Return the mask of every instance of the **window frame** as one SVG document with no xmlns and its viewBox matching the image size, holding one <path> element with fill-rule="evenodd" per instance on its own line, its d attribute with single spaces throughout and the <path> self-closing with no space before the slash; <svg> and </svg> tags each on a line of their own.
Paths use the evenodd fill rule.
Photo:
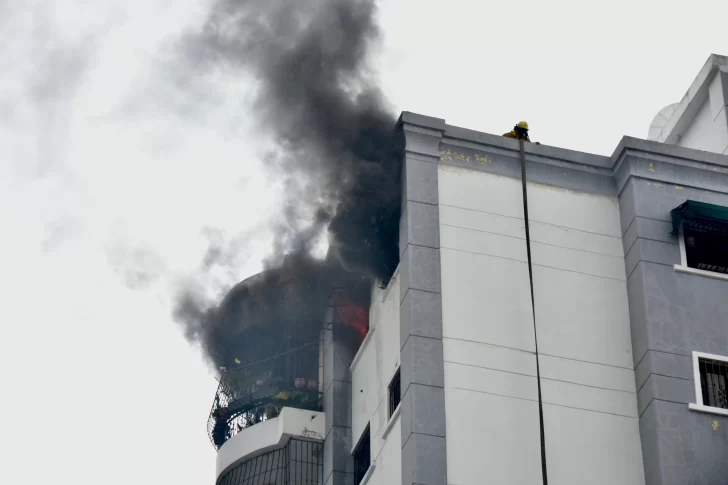
<svg viewBox="0 0 728 485">
<path fill-rule="evenodd" d="M 391 378 L 387 388 L 388 404 L 388 419 L 391 419 L 396 413 L 401 404 L 402 397 L 401 388 L 401 366 L 398 367 L 392 378 Z M 393 388 L 392 387 L 396 380 L 398 395 L 396 400 L 396 404 L 394 407 L 392 406 L 393 402 L 392 395 Z"/>
<path fill-rule="evenodd" d="M 687 257 L 687 251 L 685 241 L 685 236 L 683 228 L 683 222 L 681 222 L 679 226 L 678 238 L 681 262 L 674 265 L 674 270 L 679 272 L 704 276 L 716 279 L 728 280 L 728 274 L 695 268 L 688 266 Z"/>
<path fill-rule="evenodd" d="M 714 360 L 728 364 L 728 356 L 724 356 L 694 351 L 692 353 L 693 372 L 695 393 L 695 403 L 690 403 L 688 408 L 697 411 L 728 416 L 728 409 L 711 406 L 704 404 L 703 399 L 699 362 L 701 359 Z"/>
<path fill-rule="evenodd" d="M 367 422 L 367 425 L 361 434 L 357 443 L 352 452 L 352 456 L 354 463 L 354 485 L 361 485 L 367 482 L 373 468 L 373 464 L 371 450 L 371 441 L 370 422 Z M 366 470 L 358 470 L 358 462 L 357 455 L 362 450 L 365 443 L 367 448 L 367 453 L 369 456 L 369 462 Z"/>
</svg>

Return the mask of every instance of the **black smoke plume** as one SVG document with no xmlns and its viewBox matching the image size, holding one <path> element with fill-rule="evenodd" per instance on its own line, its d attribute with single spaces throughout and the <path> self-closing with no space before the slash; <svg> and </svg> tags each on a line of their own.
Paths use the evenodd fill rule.
<svg viewBox="0 0 728 485">
<path fill-rule="evenodd" d="M 184 323 L 188 338 L 201 343 L 214 365 L 229 365 L 233 356 L 257 345 L 249 344 L 247 339 L 273 341 L 283 333 L 314 339 L 322 322 L 333 280 L 340 279 L 355 287 L 363 281 L 388 280 L 398 263 L 398 237 L 400 206 L 400 138 L 394 134 L 395 120 L 369 70 L 370 49 L 379 40 L 374 0 L 219 0 L 213 7 L 202 31 L 185 39 L 185 50 L 200 69 L 241 68 L 256 75 L 258 92 L 252 114 L 260 127 L 273 135 L 283 154 L 274 158 L 275 175 L 285 178 L 288 197 L 281 209 L 284 217 L 265 272 L 234 287 L 217 307 L 204 311 L 193 293 L 184 293 L 174 315 Z M 310 247 L 323 230 L 327 230 L 331 252 L 325 262 L 310 257 Z"/>
<path fill-rule="evenodd" d="M 187 339 L 201 343 L 212 363 L 222 366 L 233 366 L 236 359 L 247 362 L 257 360 L 316 341 L 319 337 L 319 331 L 324 321 L 332 286 L 347 287 L 347 293 L 357 304 L 369 307 L 369 280 L 343 269 L 331 261 L 317 260 L 303 253 L 289 255 L 279 267 L 271 268 L 241 282 L 231 289 L 218 306 L 204 310 L 194 293 L 186 293 L 181 299 L 175 315 L 185 326 Z"/>
</svg>

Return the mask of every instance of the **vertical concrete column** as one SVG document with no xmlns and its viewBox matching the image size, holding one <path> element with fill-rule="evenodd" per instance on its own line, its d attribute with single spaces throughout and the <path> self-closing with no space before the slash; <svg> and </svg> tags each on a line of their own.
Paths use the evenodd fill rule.
<svg viewBox="0 0 728 485">
<path fill-rule="evenodd" d="M 337 325 L 330 325 L 324 332 L 324 397 L 325 433 L 323 471 L 324 485 L 353 485 L 353 460 L 351 454 L 352 440 L 351 417 L 351 373 L 349 367 L 354 356 L 354 352 L 339 333 L 343 330 Z"/>
<path fill-rule="evenodd" d="M 443 485 L 447 483 L 447 471 L 442 320 L 441 283 L 439 240 L 438 167 L 440 144 L 445 128 L 444 120 L 404 112 L 400 120 L 405 139 L 405 148 L 402 179 L 403 189 L 400 228 L 400 299 L 401 429 L 402 485 Z"/>
</svg>

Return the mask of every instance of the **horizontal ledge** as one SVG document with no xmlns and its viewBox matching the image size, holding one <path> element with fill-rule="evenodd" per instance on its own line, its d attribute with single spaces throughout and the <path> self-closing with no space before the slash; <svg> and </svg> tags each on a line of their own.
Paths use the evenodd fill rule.
<svg viewBox="0 0 728 485">
<path fill-rule="evenodd" d="M 625 256 L 623 250 L 621 254 L 611 254 L 597 251 L 564 246 L 537 240 L 537 239 L 531 236 L 531 243 L 561 249 L 586 253 L 601 256 L 610 257 L 622 260 Z M 440 223 L 440 226 L 492 235 L 499 237 L 514 239 L 526 242 L 525 231 L 523 236 L 519 235 L 512 235 L 480 229 L 443 223 Z M 442 246 L 439 248 L 451 249 L 458 250 L 455 248 Z M 532 222 L 529 226 L 533 226 Z M 555 228 L 559 226 L 551 226 Z M 477 253 L 481 255 L 485 253 Z"/>
<path fill-rule="evenodd" d="M 382 434 L 383 441 L 387 437 L 394 425 L 400 415 L 401 409 L 401 402 L 400 402 L 385 426 L 385 428 Z"/>
<path fill-rule="evenodd" d="M 728 409 L 716 408 L 717 407 L 706 406 L 701 404 L 689 403 L 689 409 L 694 411 L 706 413 L 719 415 L 728 416 Z"/>
<path fill-rule="evenodd" d="M 635 416 L 599 410 L 588 408 L 573 406 L 551 402 L 543 401 L 544 405 L 559 407 L 578 411 L 595 413 L 608 415 L 637 420 L 640 416 L 634 415 Z M 538 399 L 535 397 L 531 398 L 505 395 L 487 391 L 481 391 L 472 389 L 457 387 L 451 387 L 451 389 L 473 392 L 481 394 L 485 394 L 503 398 L 530 402 L 538 404 Z"/>
<path fill-rule="evenodd" d="M 593 385 L 572 381 L 554 378 L 555 377 L 545 377 L 542 373 L 541 380 L 545 381 L 555 382 L 595 389 L 613 392 L 617 392 L 626 393 L 634 395 L 637 394 L 635 390 L 620 389 Z M 530 374 L 491 367 L 490 367 L 444 360 L 445 364 L 446 363 L 471 367 L 497 372 L 506 373 L 536 379 L 537 377 L 536 373 L 534 372 Z"/>
<path fill-rule="evenodd" d="M 365 337 L 355 355 L 348 369 L 353 372 L 356 365 L 360 359 L 364 351 L 371 339 L 376 329 L 376 325 L 369 328 L 369 329 Z"/>
<path fill-rule="evenodd" d="M 673 266 L 675 271 L 683 273 L 690 274 L 707 277 L 715 279 L 724 280 L 728 281 L 728 274 L 725 274 L 702 270 L 689 267 L 677 264 Z"/>
<path fill-rule="evenodd" d="M 571 165 L 607 171 L 611 174 L 614 164 L 611 157 L 579 151 L 534 142 L 524 144 L 526 154 L 561 161 Z M 446 128 L 443 137 L 443 143 L 458 145 L 458 141 L 479 146 L 470 148 L 486 151 L 481 147 L 498 149 L 503 151 L 514 152 L 518 157 L 519 146 L 516 140 L 497 134 L 480 132 L 470 129 L 446 124 Z"/>
</svg>

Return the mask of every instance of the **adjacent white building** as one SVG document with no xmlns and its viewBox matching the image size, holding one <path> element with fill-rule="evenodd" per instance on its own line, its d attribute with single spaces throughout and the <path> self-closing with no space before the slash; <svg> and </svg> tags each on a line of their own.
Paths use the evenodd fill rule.
<svg viewBox="0 0 728 485">
<path fill-rule="evenodd" d="M 724 154 L 728 154 L 728 83 L 728 57 L 712 54 L 680 102 L 668 105 L 655 117 L 649 131 L 648 139 L 684 147 Z"/>
</svg>

